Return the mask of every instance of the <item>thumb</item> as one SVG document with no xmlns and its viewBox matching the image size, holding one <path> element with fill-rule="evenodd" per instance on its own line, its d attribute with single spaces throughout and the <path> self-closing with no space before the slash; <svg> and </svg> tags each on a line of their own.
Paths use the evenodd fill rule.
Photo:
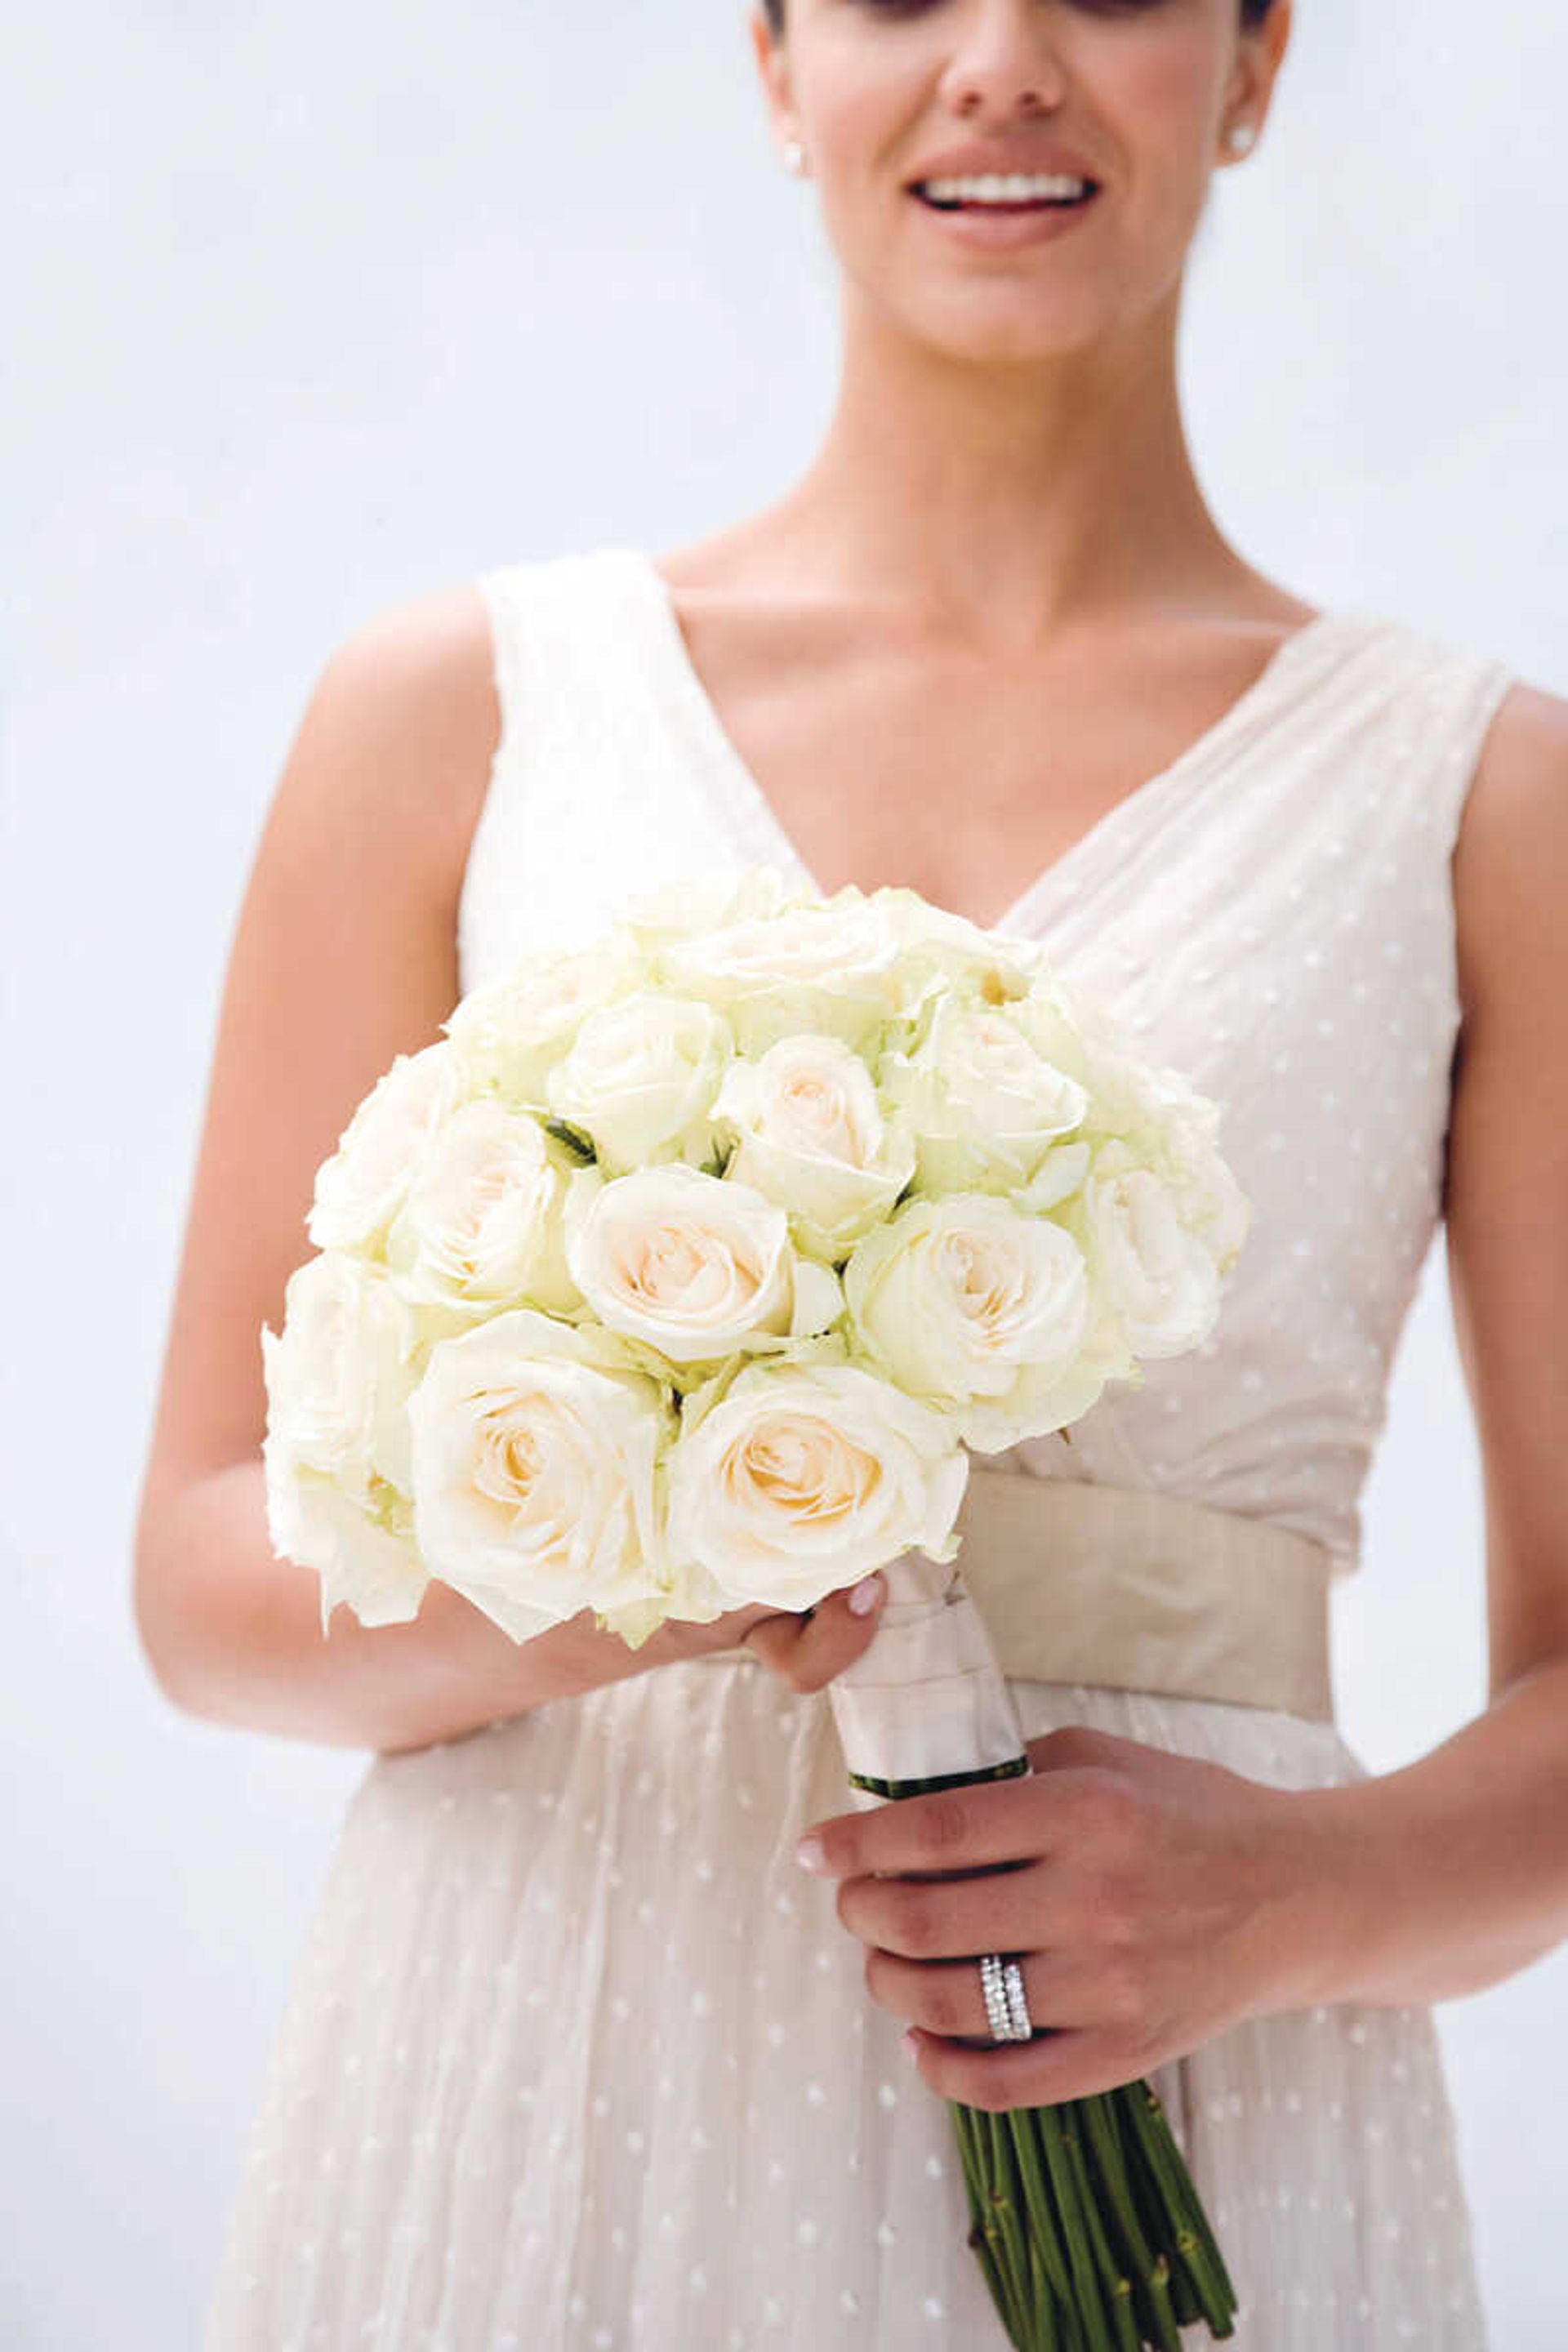
<svg viewBox="0 0 1568 2352">
<path fill-rule="evenodd" d="M 886 1591 L 885 1578 L 875 1572 L 853 1586 L 838 1589 L 805 1612 L 780 1612 L 761 1620 L 744 1633 L 742 1640 L 789 1688 L 800 1693 L 818 1691 L 867 1650 L 878 1629 Z"/>
</svg>

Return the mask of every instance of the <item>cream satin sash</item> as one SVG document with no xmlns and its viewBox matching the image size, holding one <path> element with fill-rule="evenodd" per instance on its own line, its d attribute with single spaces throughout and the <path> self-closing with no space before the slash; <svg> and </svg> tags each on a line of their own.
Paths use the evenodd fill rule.
<svg viewBox="0 0 1568 2352">
<path fill-rule="evenodd" d="M 1226 1701 L 1333 1722 L 1330 1637 L 1331 1554 L 1314 1539 L 1257 1517 L 1215 1509 L 1163 1493 L 1043 1477 L 973 1462 L 957 1524 L 963 1539 L 956 1561 L 1008 1679 L 1100 1685 Z M 700 1663 L 761 1662 L 742 1645 L 708 1654 Z"/>
</svg>

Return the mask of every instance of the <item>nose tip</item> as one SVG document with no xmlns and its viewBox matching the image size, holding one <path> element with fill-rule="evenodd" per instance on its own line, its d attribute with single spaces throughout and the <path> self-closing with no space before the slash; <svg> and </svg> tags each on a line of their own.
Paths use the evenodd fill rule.
<svg viewBox="0 0 1568 2352">
<path fill-rule="evenodd" d="M 1012 112 L 1036 113 L 1059 101 L 1067 87 L 1067 76 L 1048 19 L 1053 12 L 1034 8 L 1027 1 L 975 11 L 947 70 L 953 104 L 966 115 L 993 104 Z"/>
</svg>

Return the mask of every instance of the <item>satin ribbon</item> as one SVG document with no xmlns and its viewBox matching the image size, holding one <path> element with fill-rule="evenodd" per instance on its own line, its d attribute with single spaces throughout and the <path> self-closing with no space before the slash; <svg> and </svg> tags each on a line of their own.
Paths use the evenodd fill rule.
<svg viewBox="0 0 1568 2352">
<path fill-rule="evenodd" d="M 1256 1517 L 1216 1509 L 1173 1495 L 1050 1477 L 973 1462 L 956 1523 L 963 1539 L 954 1562 L 1008 1679 L 1118 1687 L 1275 1709 L 1329 1723 L 1334 1721 L 1330 1633 L 1331 1557 L 1325 1546 L 1304 1535 Z M 703 1655 L 696 1663 L 761 1662 L 742 1645 Z"/>
</svg>

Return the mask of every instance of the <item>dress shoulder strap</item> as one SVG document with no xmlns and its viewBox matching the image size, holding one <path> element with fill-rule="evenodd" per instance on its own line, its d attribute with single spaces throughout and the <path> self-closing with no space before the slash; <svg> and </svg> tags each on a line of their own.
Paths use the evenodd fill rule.
<svg viewBox="0 0 1568 2352">
<path fill-rule="evenodd" d="M 518 560 L 479 572 L 474 579 L 489 620 L 500 726 L 483 803 L 468 848 L 458 911 L 458 980 L 465 992 L 531 946 L 547 944 L 562 868 L 580 869 L 597 822 L 591 812 L 595 784 L 592 729 L 596 672 L 614 658 L 617 634 L 602 609 L 604 565 L 592 551 Z"/>
<path fill-rule="evenodd" d="M 1382 819 L 1390 831 L 1422 836 L 1445 854 L 1451 848 L 1491 724 L 1516 676 L 1509 665 L 1498 657 L 1458 646 L 1444 636 L 1397 618 L 1369 619 L 1346 668 L 1337 711 L 1327 730 L 1337 754 L 1362 752 L 1377 767 Z"/>
<path fill-rule="evenodd" d="M 475 575 L 491 628 L 494 682 L 501 719 L 483 805 L 469 846 L 457 917 L 459 975 L 464 992 L 528 951 L 558 947 L 601 931 L 630 896 L 670 877 L 720 865 L 726 852 L 701 765 L 657 700 L 661 679 L 644 574 L 633 549 L 604 543 L 584 551 L 511 562 Z"/>
<path fill-rule="evenodd" d="M 591 667 L 601 667 L 606 651 L 605 598 L 613 571 L 605 550 L 520 560 L 481 572 L 475 578 L 490 623 L 495 681 L 501 719 L 501 744 L 510 750 L 516 746 L 526 729 L 547 725 L 569 688 Z"/>
</svg>

